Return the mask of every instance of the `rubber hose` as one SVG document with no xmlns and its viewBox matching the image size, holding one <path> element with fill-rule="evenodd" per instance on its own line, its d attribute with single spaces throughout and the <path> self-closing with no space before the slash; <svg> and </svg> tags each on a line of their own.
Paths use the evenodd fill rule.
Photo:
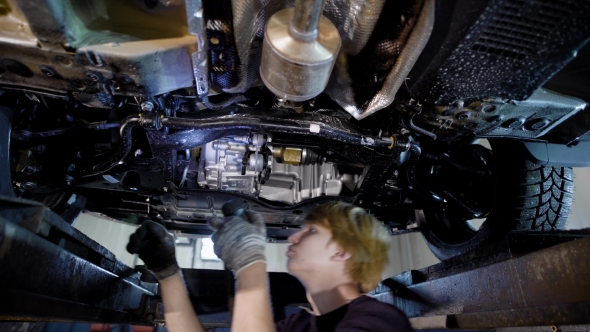
<svg viewBox="0 0 590 332">
<path fill-rule="evenodd" d="M 73 175 L 79 177 L 88 177 L 101 174 L 109 170 L 124 160 L 131 150 L 132 144 L 132 128 L 138 125 L 141 118 L 135 115 L 125 118 L 121 123 L 120 130 L 121 140 L 119 148 L 116 153 L 103 162 L 90 168 L 83 169 L 74 173 Z"/>
<path fill-rule="evenodd" d="M 409 124 L 410 128 L 419 133 L 429 137 L 435 140 L 437 139 L 437 135 L 422 128 L 416 126 L 413 122 L 413 118 L 412 116 L 409 120 Z"/>
</svg>

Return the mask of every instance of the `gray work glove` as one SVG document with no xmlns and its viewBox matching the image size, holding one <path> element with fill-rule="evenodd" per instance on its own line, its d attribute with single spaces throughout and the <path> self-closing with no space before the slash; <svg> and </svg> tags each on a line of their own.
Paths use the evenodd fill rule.
<svg viewBox="0 0 590 332">
<path fill-rule="evenodd" d="M 173 275 L 179 271 L 179 267 L 176 261 L 174 239 L 172 235 L 168 233 L 165 227 L 150 220 L 146 220 L 142 224 L 131 237 L 127 246 L 127 251 L 132 254 L 138 254 L 140 258 L 144 261 L 148 269 L 152 271 L 158 280 L 163 280 Z"/>
<path fill-rule="evenodd" d="M 210 227 L 216 231 L 211 238 L 214 243 L 214 251 L 217 256 L 223 260 L 227 268 L 233 271 L 236 278 L 240 271 L 258 261 L 266 262 L 265 254 L 266 236 L 266 229 L 263 217 L 259 213 L 247 211 L 243 215 L 248 221 L 240 217 L 213 218 L 208 221 Z"/>
</svg>

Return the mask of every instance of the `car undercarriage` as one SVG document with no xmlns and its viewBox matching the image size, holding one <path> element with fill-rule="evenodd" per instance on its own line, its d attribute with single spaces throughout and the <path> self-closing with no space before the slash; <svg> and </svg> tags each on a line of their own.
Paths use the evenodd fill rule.
<svg viewBox="0 0 590 332">
<path fill-rule="evenodd" d="M 319 203 L 335 200 L 350 202 L 371 211 L 395 233 L 419 228 L 436 256 L 444 260 L 504 237 L 511 229 L 551 231 L 565 227 L 573 192 L 572 166 L 590 166 L 590 159 L 583 135 L 590 130 L 587 102 L 590 98 L 588 76 L 589 4 L 585 1 L 443 1 L 421 0 L 403 1 L 309 0 L 257 2 L 252 0 L 118 1 L 0 1 L 0 138 L 1 194 L 40 201 L 72 223 L 80 209 L 105 217 L 136 224 L 146 217 L 164 224 L 168 229 L 193 234 L 210 234 L 206 220 L 220 213 L 222 204 L 237 197 L 266 218 L 269 239 L 280 242 L 303 223 L 306 214 Z M 486 219 L 479 229 L 469 221 Z"/>
</svg>

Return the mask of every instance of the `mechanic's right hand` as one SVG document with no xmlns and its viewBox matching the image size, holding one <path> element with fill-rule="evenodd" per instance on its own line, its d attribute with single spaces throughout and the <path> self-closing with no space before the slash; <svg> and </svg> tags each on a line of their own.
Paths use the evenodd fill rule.
<svg viewBox="0 0 590 332">
<path fill-rule="evenodd" d="M 179 267 L 176 260 L 175 253 L 174 238 L 163 226 L 150 220 L 145 220 L 131 237 L 127 246 L 127 251 L 132 254 L 138 254 L 140 258 L 144 261 L 148 269 L 152 271 L 158 280 L 163 280 L 173 275 L 179 271 Z"/>
</svg>

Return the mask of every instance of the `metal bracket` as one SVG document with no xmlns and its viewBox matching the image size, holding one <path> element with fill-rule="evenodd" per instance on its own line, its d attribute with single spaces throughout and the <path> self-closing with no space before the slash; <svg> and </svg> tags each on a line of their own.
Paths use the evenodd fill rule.
<svg viewBox="0 0 590 332">
<path fill-rule="evenodd" d="M 531 159 L 535 164 L 547 166 L 560 167 L 590 167 L 590 141 L 580 141 L 577 145 L 569 146 L 558 144 L 535 142 L 515 142 L 512 144 L 522 144 L 528 153 Z"/>
<path fill-rule="evenodd" d="M 208 76 L 208 71 L 207 38 L 205 28 L 205 23 L 204 12 L 201 0 L 186 0 L 186 10 L 189 33 L 196 36 L 198 50 L 191 55 L 193 68 L 193 72 L 198 96 L 205 96 L 209 93 Z"/>
</svg>

